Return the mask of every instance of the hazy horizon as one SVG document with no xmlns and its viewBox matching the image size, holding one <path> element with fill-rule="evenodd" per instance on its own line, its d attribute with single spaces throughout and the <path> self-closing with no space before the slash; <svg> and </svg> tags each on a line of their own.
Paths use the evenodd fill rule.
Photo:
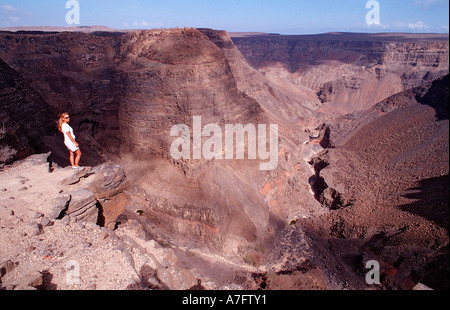
<svg viewBox="0 0 450 310">
<path fill-rule="evenodd" d="M 444 0 L 382 0 L 374 1 L 348 0 L 343 4 L 332 0 L 304 1 L 285 0 L 277 1 L 256 1 L 252 0 L 242 1 L 231 0 L 218 3 L 201 0 L 185 1 L 174 0 L 169 3 L 162 1 L 122 0 L 68 1 L 46 0 L 37 2 L 29 0 L 20 1 L 14 0 L 0 1 L 0 28 L 17 27 L 48 27 L 95 26 L 100 25 L 119 30 L 188 27 L 221 29 L 230 32 L 257 32 L 287 34 L 316 34 L 332 32 L 379 33 L 399 32 L 408 33 L 449 33 L 449 2 Z M 73 2 L 79 3 L 79 24 L 68 24 L 66 18 Z M 378 22 L 368 24 L 367 17 L 374 8 L 373 3 L 378 3 L 379 7 Z"/>
</svg>

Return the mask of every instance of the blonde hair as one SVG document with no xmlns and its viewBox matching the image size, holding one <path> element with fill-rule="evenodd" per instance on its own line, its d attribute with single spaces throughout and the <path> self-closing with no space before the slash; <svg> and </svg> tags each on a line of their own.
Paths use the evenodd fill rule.
<svg viewBox="0 0 450 310">
<path fill-rule="evenodd" d="M 64 123 L 64 118 L 70 114 L 66 112 L 62 113 L 59 117 L 59 118 L 57 122 L 57 127 L 60 132 L 62 132 L 62 126 Z"/>
</svg>

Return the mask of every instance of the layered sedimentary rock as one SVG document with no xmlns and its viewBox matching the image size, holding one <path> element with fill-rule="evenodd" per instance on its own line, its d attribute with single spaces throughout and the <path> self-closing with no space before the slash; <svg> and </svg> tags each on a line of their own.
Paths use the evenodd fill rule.
<svg viewBox="0 0 450 310">
<path fill-rule="evenodd" d="M 119 115 L 124 152 L 130 152 L 141 158 L 148 156 L 170 158 L 168 152 L 172 139 L 168 133 L 172 126 L 178 124 L 185 124 L 192 127 L 193 116 L 201 116 L 203 125 L 214 123 L 219 125 L 232 124 L 262 123 L 266 121 L 263 112 L 258 103 L 238 90 L 228 62 L 221 50 L 203 34 L 194 28 L 166 31 L 144 31 L 127 34 L 122 38 L 121 49 L 121 61 L 116 70 L 124 84 Z"/>
<path fill-rule="evenodd" d="M 1 55 L 8 64 L 19 72 L 42 96 L 49 105 L 53 116 L 68 110 L 72 115 L 71 123 L 80 138 L 99 154 L 106 150 L 110 153 L 129 152 L 141 157 L 149 156 L 168 157 L 167 139 L 161 139 L 163 131 L 170 130 L 171 126 L 178 123 L 189 124 L 192 120 L 192 115 L 202 115 L 205 123 L 215 122 L 222 124 L 243 122 L 247 120 L 257 121 L 261 118 L 259 105 L 237 90 L 229 65 L 222 52 L 205 36 L 195 29 L 179 29 L 181 30 L 141 31 L 126 33 L 111 32 L 89 34 L 77 33 L 1 33 Z M 52 147 L 57 143 L 51 139 Z"/>
<path fill-rule="evenodd" d="M 307 90 L 318 95 L 312 103 L 323 112 L 343 114 L 368 109 L 374 104 L 396 93 L 447 74 L 449 68 L 448 35 L 424 34 L 370 34 L 331 33 L 319 35 L 289 36 L 266 35 L 240 36 L 232 39 L 250 64 L 261 72 L 276 85 L 302 95 Z"/>
<path fill-rule="evenodd" d="M 239 90 L 253 98 L 255 98 L 269 116 L 271 120 L 276 121 L 280 126 L 285 136 L 298 137 L 301 133 L 294 131 L 296 127 L 307 127 L 317 123 L 323 116 L 315 111 L 316 107 L 316 96 L 306 89 L 303 93 L 300 88 L 295 92 L 291 92 L 289 89 L 282 87 L 275 82 L 268 79 L 256 69 L 249 65 L 241 52 L 237 48 L 227 32 L 208 29 L 201 29 L 222 51 L 230 64 L 235 79 Z"/>
</svg>

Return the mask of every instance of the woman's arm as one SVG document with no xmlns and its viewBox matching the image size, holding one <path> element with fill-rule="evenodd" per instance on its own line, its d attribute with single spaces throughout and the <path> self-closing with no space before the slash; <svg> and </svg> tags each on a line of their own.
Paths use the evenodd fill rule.
<svg viewBox="0 0 450 310">
<path fill-rule="evenodd" d="M 67 135 L 72 142 L 77 146 L 75 147 L 79 147 L 79 145 L 72 136 L 70 132 L 67 132 Z"/>
</svg>

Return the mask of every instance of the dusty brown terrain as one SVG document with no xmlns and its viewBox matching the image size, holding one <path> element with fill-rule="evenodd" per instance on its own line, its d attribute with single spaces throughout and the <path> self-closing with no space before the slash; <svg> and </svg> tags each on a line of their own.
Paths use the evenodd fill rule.
<svg viewBox="0 0 450 310">
<path fill-rule="evenodd" d="M 395 95 L 350 120 L 348 116 L 334 122 L 331 126 L 331 136 L 332 146 L 314 160 L 319 178 L 315 178 L 316 193 L 325 204 L 333 205 L 338 210 L 317 219 L 317 229 L 328 227 L 331 236 L 326 236 L 330 251 L 340 265 L 362 270 L 362 262 L 370 258 L 382 261 L 384 270 L 384 284 L 386 288 L 409 289 L 417 282 L 423 282 L 432 288 L 448 289 L 448 227 L 449 223 L 448 202 L 449 189 L 448 178 L 448 99 L 449 75 L 441 79 Z"/>
<path fill-rule="evenodd" d="M 436 289 L 449 287 L 442 260 L 448 257 L 448 145 L 448 79 L 435 80 L 448 73 L 448 36 L 390 34 L 327 34 L 315 36 L 239 35 L 232 38 L 226 32 L 207 29 L 184 28 L 117 32 L 107 29 L 54 32 L 0 32 L 0 116 L 7 134 L 0 141 L 21 150 L 12 160 L 18 160 L 34 152 L 52 152 L 48 161 L 68 166 L 67 153 L 53 122 L 59 112 L 70 111 L 72 124 L 83 150 L 83 165 L 96 166 L 107 161 L 122 165 L 128 184 L 126 205 L 112 212 L 116 230 L 107 234 L 119 237 L 118 247 L 128 271 L 103 283 L 103 275 L 82 284 L 81 288 L 186 289 L 201 281 L 206 289 L 410 289 L 420 282 Z M 172 126 L 181 123 L 192 127 L 192 116 L 202 115 L 202 124 L 279 124 L 278 167 L 272 171 L 259 171 L 259 160 L 173 160 L 169 151 L 173 139 L 169 133 Z M 377 259 L 382 265 L 382 285 L 366 285 L 364 262 Z M 59 271 L 51 271 L 51 266 L 35 267 L 58 275 L 59 287 L 63 288 L 62 265 L 56 265 Z M 24 248 L 10 248 L 0 260 L 13 260 Z M 4 187 L 8 196 L 2 197 L 4 212 L 8 213 L 8 199 L 16 183 Z M 95 237 L 107 223 L 94 221 L 99 227 L 92 226 L 86 238 Z M 19 173 L 7 165 L 0 180 L 9 180 Z M 59 220 L 44 233 L 45 238 L 51 238 L 59 226 Z M 13 207 L 22 210 L 36 197 L 32 196 Z M 33 136 L 27 128 L 31 124 L 44 133 Z M 56 175 L 48 175 L 48 182 L 60 182 Z M 34 251 L 27 251 L 22 261 L 29 260 Z M 92 265 L 92 274 L 99 273 L 98 265 Z M 20 112 L 32 117 L 23 121 Z M 3 226 L 15 231 L 9 222 Z M 39 241 L 22 236 L 30 242 Z"/>
</svg>

